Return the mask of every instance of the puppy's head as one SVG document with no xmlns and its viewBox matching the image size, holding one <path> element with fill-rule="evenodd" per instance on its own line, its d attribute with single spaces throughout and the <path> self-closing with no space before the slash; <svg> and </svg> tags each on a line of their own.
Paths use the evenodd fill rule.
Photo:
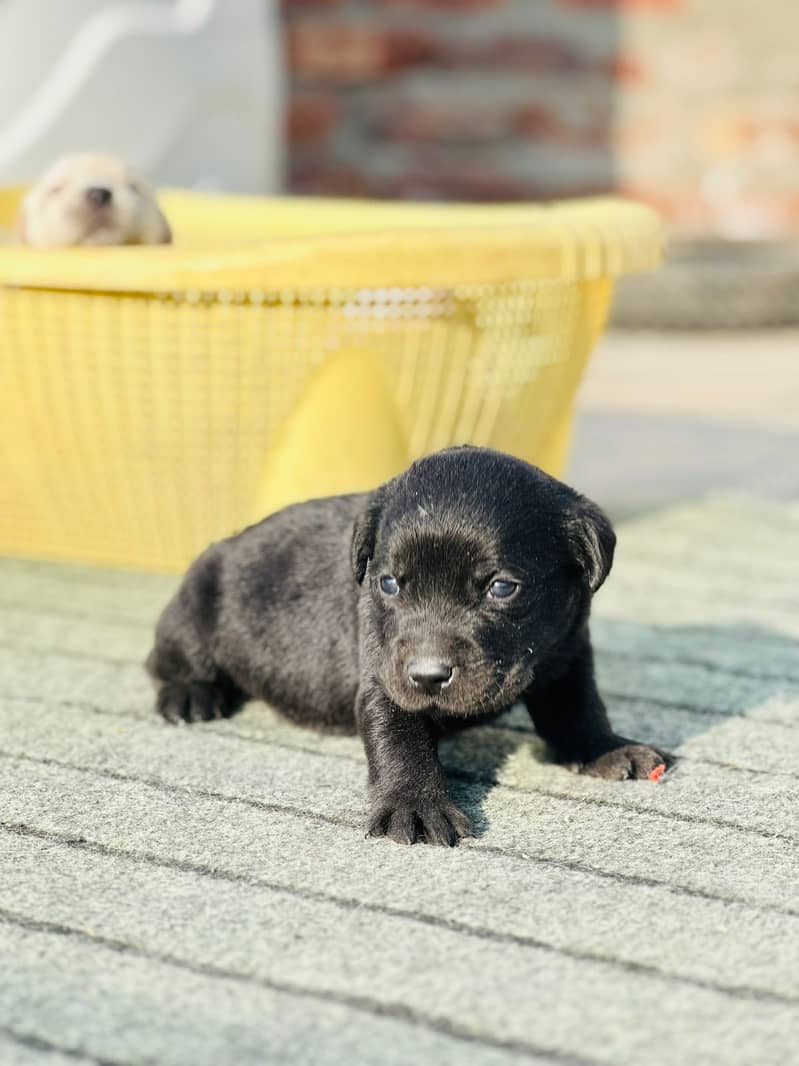
<svg viewBox="0 0 799 1066">
<path fill-rule="evenodd" d="M 591 597 L 610 571 L 616 538 L 607 519 L 597 506 L 541 471 L 517 459 L 484 449 L 459 447 L 425 458 L 373 493 L 353 532 L 352 559 L 355 578 L 365 586 L 379 680 L 394 703 L 410 711 L 437 708 L 445 714 L 477 714 L 495 711 L 512 703 L 531 683 L 538 669 L 576 633 L 587 615 Z"/>
<path fill-rule="evenodd" d="M 80 245 L 118 245 L 170 243 L 171 231 L 150 187 L 130 166 L 115 157 L 88 154 L 65 157 L 59 160 L 25 196 L 17 224 L 18 234 L 22 243 L 35 247 L 50 248 Z"/>
</svg>

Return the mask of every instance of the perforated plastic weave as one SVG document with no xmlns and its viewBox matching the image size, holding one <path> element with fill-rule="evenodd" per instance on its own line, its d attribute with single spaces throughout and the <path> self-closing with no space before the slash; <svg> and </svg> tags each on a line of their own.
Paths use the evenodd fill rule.
<svg viewBox="0 0 799 1066">
<path fill-rule="evenodd" d="M 0 552 L 77 559 L 155 569 L 179 569 L 210 542 L 289 502 L 317 495 L 366 488 L 401 470 L 411 459 L 452 443 L 475 442 L 514 452 L 558 474 L 568 445 L 574 391 L 606 316 L 614 274 L 655 265 L 661 253 L 659 221 L 644 208 L 606 201 L 549 208 L 463 208 L 214 198 L 175 193 L 162 198 L 178 237 L 174 248 L 71 250 L 51 253 L 5 248 L 0 258 Z"/>
</svg>

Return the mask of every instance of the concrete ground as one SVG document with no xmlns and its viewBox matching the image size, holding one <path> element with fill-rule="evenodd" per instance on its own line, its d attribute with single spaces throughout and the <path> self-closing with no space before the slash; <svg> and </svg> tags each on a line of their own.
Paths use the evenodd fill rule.
<svg viewBox="0 0 799 1066">
<path fill-rule="evenodd" d="M 516 1064 L 751 1066 L 793 1062 L 799 1040 L 799 614 L 799 497 L 795 492 L 797 431 L 790 414 L 798 373 L 785 341 L 781 364 L 767 338 L 753 367 L 737 342 L 620 337 L 610 339 L 586 381 L 571 478 L 621 517 L 617 566 L 596 600 L 593 629 L 601 684 L 618 730 L 670 747 L 681 759 L 664 781 L 610 784 L 577 777 L 549 763 L 522 713 L 461 737 L 443 749 L 453 793 L 473 817 L 479 834 L 454 851 L 363 840 L 365 766 L 358 741 L 301 732 L 257 704 L 227 723 L 175 729 L 156 721 L 140 663 L 172 579 L 3 560 L 0 570 L 0 1065 L 51 1066 L 69 1063 L 170 1066 Z M 747 399 L 734 399 L 733 366 Z"/>
<path fill-rule="evenodd" d="M 755 333 L 664 333 L 615 332 L 607 334 L 591 363 L 579 395 L 577 425 L 568 480 L 602 503 L 618 518 L 723 489 L 781 498 L 799 498 L 799 330 Z"/>
</svg>

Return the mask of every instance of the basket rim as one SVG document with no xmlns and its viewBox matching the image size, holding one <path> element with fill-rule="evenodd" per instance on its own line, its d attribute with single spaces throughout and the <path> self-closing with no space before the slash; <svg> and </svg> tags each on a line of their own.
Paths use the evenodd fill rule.
<svg viewBox="0 0 799 1066">
<path fill-rule="evenodd" d="M 176 243 L 168 246 L 44 250 L 0 246 L 0 287 L 141 294 L 253 292 L 391 287 L 419 287 L 493 283 L 590 280 L 655 269 L 663 257 L 664 225 L 654 210 L 642 204 L 614 197 L 583 199 L 546 204 L 422 204 L 313 198 L 220 196 L 179 190 L 164 190 L 159 197 L 168 217 L 175 220 Z M 258 216 L 258 232 L 248 240 L 238 236 L 224 240 L 226 217 L 235 218 L 242 233 L 249 215 Z M 211 219 L 204 228 L 213 235 L 191 241 L 192 219 Z M 268 238 L 270 218 L 278 235 Z M 8 199 L 20 190 L 4 190 Z"/>
</svg>

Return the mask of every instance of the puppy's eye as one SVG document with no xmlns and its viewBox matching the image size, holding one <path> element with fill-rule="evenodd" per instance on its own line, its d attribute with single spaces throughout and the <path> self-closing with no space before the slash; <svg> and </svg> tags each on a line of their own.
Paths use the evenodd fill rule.
<svg viewBox="0 0 799 1066">
<path fill-rule="evenodd" d="M 392 575 L 386 575 L 380 578 L 380 587 L 383 593 L 388 596 L 396 596 L 399 592 L 399 583 Z"/>
<path fill-rule="evenodd" d="M 488 596 L 493 599 L 509 599 L 514 595 L 518 588 L 518 583 L 512 581 L 501 579 L 497 579 L 492 582 L 488 590 Z"/>
</svg>

